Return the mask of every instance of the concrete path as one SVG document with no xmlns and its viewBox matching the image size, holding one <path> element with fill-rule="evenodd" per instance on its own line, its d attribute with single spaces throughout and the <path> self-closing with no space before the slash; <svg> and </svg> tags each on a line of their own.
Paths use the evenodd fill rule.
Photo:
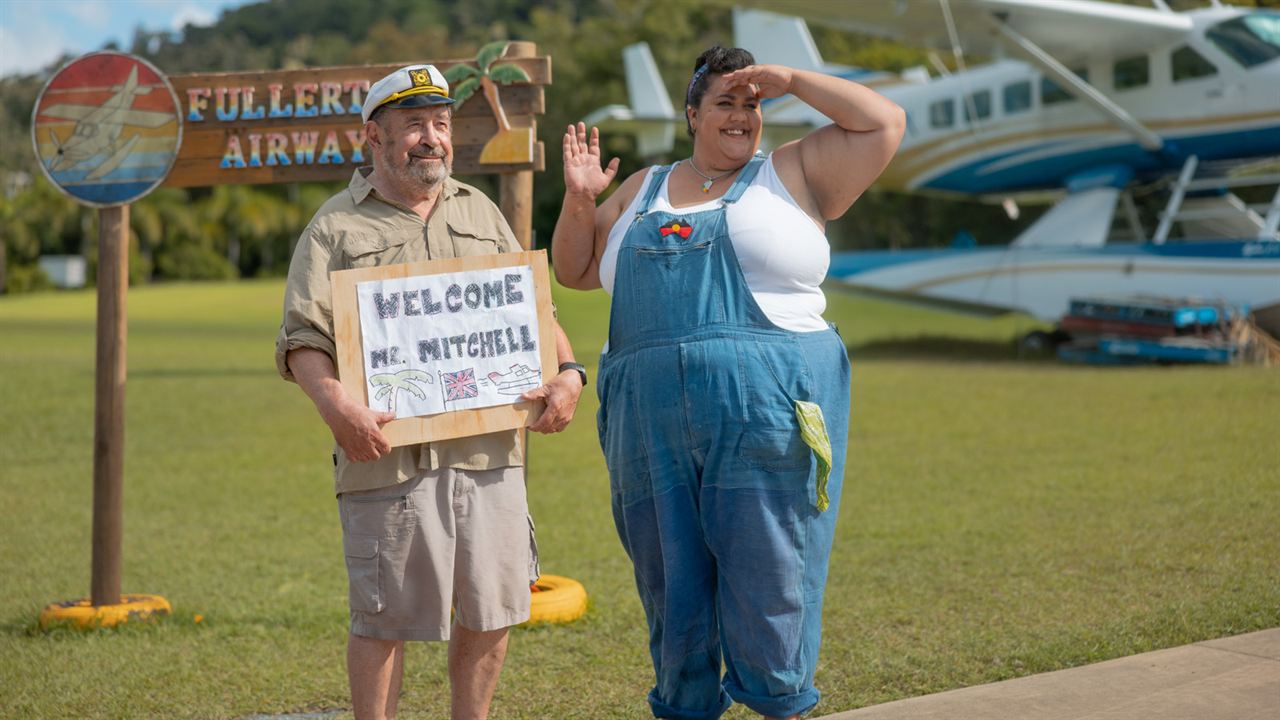
<svg viewBox="0 0 1280 720">
<path fill-rule="evenodd" d="M 1081 667 L 913 698 L 825 716 L 822 720 L 1280 720 L 1280 628 L 1132 656 Z"/>
</svg>

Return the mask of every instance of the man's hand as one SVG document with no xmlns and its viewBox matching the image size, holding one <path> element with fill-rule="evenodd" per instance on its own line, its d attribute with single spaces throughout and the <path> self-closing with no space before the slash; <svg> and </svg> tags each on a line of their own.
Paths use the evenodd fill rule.
<svg viewBox="0 0 1280 720">
<path fill-rule="evenodd" d="M 559 432 L 565 428 L 573 417 L 578 401 L 583 389 L 581 377 L 576 370 L 566 370 L 555 377 L 547 384 L 523 394 L 521 399 L 530 400 L 546 400 L 546 408 L 537 421 L 527 429 L 535 432 L 547 434 Z"/>
<path fill-rule="evenodd" d="M 331 430 L 335 440 L 350 460 L 357 462 L 364 462 L 376 460 L 390 452 L 391 446 L 381 431 L 381 427 L 395 418 L 393 413 L 373 410 L 351 402 L 345 402 L 336 407 L 324 417 Z"/>
<path fill-rule="evenodd" d="M 391 446 L 379 429 L 396 417 L 392 413 L 375 411 L 356 403 L 346 393 L 338 380 L 332 359 L 326 352 L 306 347 L 289 351 L 285 359 L 299 385 L 313 402 L 325 423 L 329 426 L 335 440 L 350 460 L 360 462 L 375 460 L 390 452 Z"/>
</svg>

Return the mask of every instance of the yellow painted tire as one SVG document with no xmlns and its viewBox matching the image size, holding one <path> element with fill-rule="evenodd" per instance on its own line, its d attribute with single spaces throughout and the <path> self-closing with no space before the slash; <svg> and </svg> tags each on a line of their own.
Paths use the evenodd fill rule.
<svg viewBox="0 0 1280 720">
<path fill-rule="evenodd" d="M 587 594 L 584 587 L 577 581 L 567 577 L 543 574 L 531 588 L 531 613 L 528 623 L 566 623 L 577 619 L 585 613 L 587 608 Z"/>
<path fill-rule="evenodd" d="M 138 594 L 122 595 L 120 603 L 98 606 L 93 606 L 90 599 L 85 598 L 51 604 L 45 607 L 39 617 L 39 624 L 42 629 L 61 624 L 69 624 L 81 628 L 109 627 L 133 620 L 147 620 L 156 615 L 168 615 L 171 611 L 170 603 L 162 597 L 156 595 Z"/>
</svg>

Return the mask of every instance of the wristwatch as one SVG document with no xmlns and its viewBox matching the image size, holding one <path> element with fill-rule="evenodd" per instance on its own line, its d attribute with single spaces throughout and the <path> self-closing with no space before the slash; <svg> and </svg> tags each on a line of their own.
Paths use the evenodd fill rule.
<svg viewBox="0 0 1280 720">
<path fill-rule="evenodd" d="M 558 372 L 561 373 L 568 370 L 575 370 L 579 375 L 584 387 L 588 385 L 588 379 L 585 366 L 576 362 L 563 362 L 558 367 Z"/>
</svg>

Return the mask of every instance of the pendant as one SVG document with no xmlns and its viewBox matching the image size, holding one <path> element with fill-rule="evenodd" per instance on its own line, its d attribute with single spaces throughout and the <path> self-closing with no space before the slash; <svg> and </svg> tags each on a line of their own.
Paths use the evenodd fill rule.
<svg viewBox="0 0 1280 720">
<path fill-rule="evenodd" d="M 701 191 L 708 194 L 714 181 L 715 180 L 706 180 L 701 186 Z"/>
</svg>

